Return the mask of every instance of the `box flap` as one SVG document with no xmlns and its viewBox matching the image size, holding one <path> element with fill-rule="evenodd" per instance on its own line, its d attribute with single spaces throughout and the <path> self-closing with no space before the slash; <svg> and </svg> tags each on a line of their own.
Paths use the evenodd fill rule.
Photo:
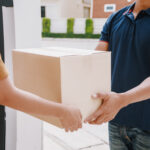
<svg viewBox="0 0 150 150">
<path fill-rule="evenodd" d="M 78 49 L 71 48 L 57 47 L 44 47 L 46 48 L 26 49 L 17 49 L 13 50 L 16 51 L 24 53 L 30 53 L 39 55 L 43 55 L 57 57 L 71 56 L 82 55 L 89 55 L 99 53 L 107 53 L 104 51 L 96 51 L 92 50 Z"/>
</svg>

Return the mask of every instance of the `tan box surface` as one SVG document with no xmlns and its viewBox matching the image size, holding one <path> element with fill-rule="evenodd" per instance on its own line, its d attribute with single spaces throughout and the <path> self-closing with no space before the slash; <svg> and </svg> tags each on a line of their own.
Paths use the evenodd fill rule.
<svg viewBox="0 0 150 150">
<path fill-rule="evenodd" d="M 63 103 L 76 106 L 80 109 L 84 119 L 98 108 L 100 104 L 100 101 L 93 101 L 91 98 L 91 94 L 102 91 L 110 91 L 111 83 L 111 52 L 100 52 L 85 50 L 74 49 L 64 48 L 58 48 L 53 47 L 49 48 L 33 49 L 29 49 L 13 50 L 13 61 L 14 81 L 15 85 L 19 88 L 33 93 L 42 97 L 59 103 Z M 58 119 L 53 117 L 49 118 L 41 116 L 35 116 L 40 119 L 50 123 L 59 127 L 62 127 Z"/>
</svg>

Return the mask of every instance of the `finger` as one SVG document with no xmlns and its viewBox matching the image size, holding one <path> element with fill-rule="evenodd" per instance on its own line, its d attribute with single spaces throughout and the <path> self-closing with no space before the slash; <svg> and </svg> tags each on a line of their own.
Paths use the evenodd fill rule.
<svg viewBox="0 0 150 150">
<path fill-rule="evenodd" d="M 85 122 L 90 122 L 96 120 L 98 116 L 99 117 L 101 114 L 102 116 L 103 110 L 102 109 L 98 109 L 97 111 L 88 117 L 86 118 L 84 122 L 87 123 Z"/>
<path fill-rule="evenodd" d="M 84 120 L 84 123 L 87 123 L 92 121 L 96 119 L 97 116 L 95 112 L 94 114 L 91 115 Z"/>
<path fill-rule="evenodd" d="M 102 115 L 95 120 L 89 123 L 91 124 L 95 124 L 99 125 L 103 123 L 106 117 L 104 114 Z"/>
<path fill-rule="evenodd" d="M 70 129 L 70 132 L 74 132 L 74 129 Z"/>
<path fill-rule="evenodd" d="M 82 114 L 80 112 L 80 118 L 82 122 Z"/>
<path fill-rule="evenodd" d="M 70 129 L 69 128 L 69 132 L 72 132 L 74 130 Z"/>
<path fill-rule="evenodd" d="M 78 128 L 82 128 L 82 122 L 81 120 L 78 124 Z"/>
<path fill-rule="evenodd" d="M 82 128 L 82 124 L 80 124 L 79 126 L 80 130 Z"/>
<path fill-rule="evenodd" d="M 104 123 L 106 123 L 112 120 L 113 118 L 113 117 L 109 115 L 105 118 Z"/>
<path fill-rule="evenodd" d="M 76 127 L 81 128 L 82 124 L 82 120 L 80 120 L 82 119 L 78 120 L 78 126 Z"/>
<path fill-rule="evenodd" d="M 104 123 L 106 123 L 114 119 L 113 117 L 110 118 L 109 116 L 108 119 L 107 117 L 105 121 L 104 119 Z"/>
<path fill-rule="evenodd" d="M 69 132 L 73 132 L 77 130 L 79 128 L 75 127 L 71 127 L 69 130 L 71 131 Z"/>
<path fill-rule="evenodd" d="M 80 128 L 82 128 L 82 121 L 80 117 L 80 120 L 77 120 L 77 124 L 75 129 L 78 130 Z"/>
<path fill-rule="evenodd" d="M 79 129 L 79 125 L 78 127 L 74 128 L 74 131 L 77 131 Z"/>
<path fill-rule="evenodd" d="M 104 123 L 105 119 L 106 121 L 106 116 L 102 116 L 100 117 L 96 120 L 96 124 L 100 125 L 100 124 Z"/>
<path fill-rule="evenodd" d="M 107 94 L 102 92 L 101 93 L 97 93 L 92 95 L 92 99 L 96 99 L 94 100 L 100 99 L 104 99 L 105 98 Z"/>
<path fill-rule="evenodd" d="M 76 125 L 76 130 L 79 130 L 77 129 L 82 128 L 82 120 L 79 120 L 77 126 Z"/>
<path fill-rule="evenodd" d="M 67 128 L 65 128 L 65 132 L 68 132 L 70 130 Z"/>
<path fill-rule="evenodd" d="M 72 128 L 74 127 L 69 126 L 68 129 L 69 132 L 72 132 Z"/>
<path fill-rule="evenodd" d="M 104 120 L 104 123 L 106 123 L 110 121 L 112 119 L 108 119 L 108 118 Z"/>
<path fill-rule="evenodd" d="M 72 123 L 68 124 L 67 123 L 68 132 L 72 130 L 74 126 L 74 124 Z"/>
<path fill-rule="evenodd" d="M 98 93 L 94 94 L 90 97 L 94 100 L 100 99 L 99 98 Z"/>
<path fill-rule="evenodd" d="M 78 130 L 80 122 L 81 121 L 76 120 L 76 122 L 70 126 L 70 131 L 72 132 Z"/>
</svg>

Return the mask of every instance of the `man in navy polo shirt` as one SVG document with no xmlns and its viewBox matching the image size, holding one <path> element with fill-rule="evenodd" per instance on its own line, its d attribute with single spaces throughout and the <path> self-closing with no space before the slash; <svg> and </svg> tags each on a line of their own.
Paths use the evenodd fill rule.
<svg viewBox="0 0 150 150">
<path fill-rule="evenodd" d="M 93 95 L 93 98 L 103 99 L 103 103 L 101 107 L 93 114 L 84 121 L 93 124 L 101 124 L 110 120 L 109 127 L 110 150 L 150 150 L 150 0 L 136 0 L 135 3 L 116 12 L 110 16 L 104 26 L 101 36 L 99 44 L 95 50 L 108 50 L 112 52 L 112 93 L 100 93 Z"/>
</svg>

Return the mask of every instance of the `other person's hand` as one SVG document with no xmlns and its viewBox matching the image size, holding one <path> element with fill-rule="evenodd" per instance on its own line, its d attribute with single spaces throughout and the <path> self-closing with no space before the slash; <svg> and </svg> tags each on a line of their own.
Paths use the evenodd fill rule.
<svg viewBox="0 0 150 150">
<path fill-rule="evenodd" d="M 82 128 L 82 116 L 79 109 L 75 108 L 76 107 L 63 105 L 62 104 L 63 112 L 61 115 L 60 120 L 62 125 L 66 132 L 70 131 L 72 132 L 78 130 L 80 128 Z"/>
<path fill-rule="evenodd" d="M 113 93 L 115 92 L 112 92 L 108 93 L 99 93 L 92 96 L 93 99 L 98 100 L 96 99 L 102 100 L 102 104 L 101 105 L 93 114 L 86 118 L 84 122 L 87 123 L 87 122 L 91 124 L 98 124 L 96 125 L 100 124 L 105 123 L 114 119 L 114 118 L 120 110 L 122 108 L 125 106 L 126 106 L 125 101 L 122 95 L 123 94 Z"/>
</svg>

